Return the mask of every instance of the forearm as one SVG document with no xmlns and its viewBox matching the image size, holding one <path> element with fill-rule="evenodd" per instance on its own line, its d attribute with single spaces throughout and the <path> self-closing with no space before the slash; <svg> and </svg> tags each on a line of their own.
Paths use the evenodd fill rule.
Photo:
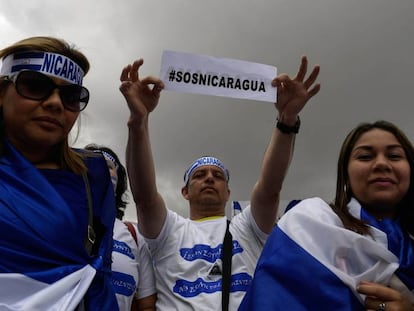
<svg viewBox="0 0 414 311">
<path fill-rule="evenodd" d="M 138 222 L 139 227 L 144 236 L 151 238 L 157 236 L 161 228 L 166 215 L 165 206 L 162 198 L 158 192 L 156 184 L 156 178 L 155 167 L 153 159 L 148 129 L 148 117 L 144 121 L 140 122 L 130 119 L 128 126 L 129 133 L 126 154 L 126 162 L 131 190 L 137 208 Z"/>
<path fill-rule="evenodd" d="M 257 182 L 253 189 L 251 200 L 251 208 L 253 216 L 257 224 L 262 231 L 269 233 L 273 227 L 275 222 L 280 198 L 280 194 L 282 187 L 293 153 L 295 138 L 295 134 L 298 130 L 299 123 L 294 124 L 299 121 L 298 115 L 310 98 L 317 94 L 321 88 L 319 83 L 314 84 L 319 74 L 319 66 L 315 66 L 309 75 L 306 77 L 308 62 L 307 57 L 302 57 L 299 70 L 294 79 L 285 74 L 281 74 L 272 81 L 272 85 L 278 88 L 277 93 L 277 100 L 275 105 L 279 115 L 279 128 L 274 129 L 269 145 L 265 153 L 262 166 L 261 173 Z"/>
<path fill-rule="evenodd" d="M 158 295 L 154 294 L 150 296 L 149 296 L 139 299 L 134 299 L 133 303 L 132 304 L 131 311 L 155 311 L 156 309 L 156 304 L 157 296 Z"/>
<path fill-rule="evenodd" d="M 260 175 L 253 189 L 251 200 L 252 212 L 255 219 L 260 228 L 265 232 L 270 232 L 275 222 L 279 203 L 281 189 L 293 155 L 295 137 L 295 133 L 282 133 L 279 129 L 275 128 L 272 133 L 271 139 L 264 155 Z M 290 126 L 292 123 L 284 123 Z"/>
</svg>

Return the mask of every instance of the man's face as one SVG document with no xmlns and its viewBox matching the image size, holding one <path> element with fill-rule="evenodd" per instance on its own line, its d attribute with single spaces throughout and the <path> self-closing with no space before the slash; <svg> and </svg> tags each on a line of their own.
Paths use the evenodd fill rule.
<svg viewBox="0 0 414 311">
<path fill-rule="evenodd" d="M 225 204 L 229 198 L 230 192 L 227 181 L 227 177 L 223 170 L 214 165 L 206 165 L 198 168 L 191 174 L 187 187 L 182 188 L 184 197 L 191 202 L 204 205 L 218 205 Z"/>
</svg>

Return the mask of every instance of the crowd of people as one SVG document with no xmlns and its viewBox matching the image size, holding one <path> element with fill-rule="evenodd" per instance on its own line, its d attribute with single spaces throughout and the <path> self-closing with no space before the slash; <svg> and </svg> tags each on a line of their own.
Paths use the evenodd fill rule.
<svg viewBox="0 0 414 311">
<path fill-rule="evenodd" d="M 89 70 L 89 63 L 84 54 L 64 40 L 52 37 L 30 37 L 17 42 L 1 50 L 0 89 L 0 243 L 0 284 L 0 306 L 2 310 L 327 310 L 414 310 L 414 230 L 412 205 L 414 201 L 414 148 L 410 140 L 396 125 L 386 121 L 358 124 L 345 138 L 338 158 L 336 195 L 331 203 L 317 197 L 295 201 L 280 219 L 276 219 L 282 186 L 292 159 L 296 135 L 300 129 L 300 113 L 310 99 L 320 92 L 319 65 L 309 70 L 308 58 L 302 57 L 297 75 L 279 74 L 271 83 L 278 89 L 273 111 L 276 121 L 263 157 L 260 173 L 250 195 L 250 205 L 231 219 L 226 218 L 225 208 L 230 198 L 230 173 L 225 163 L 214 155 L 202 155 L 187 167 L 181 189 L 183 199 L 188 201 L 189 217 L 185 218 L 174 211 L 175 207 L 167 206 L 157 187 L 155 165 L 150 142 L 149 122 L 151 113 L 157 108 L 164 85 L 158 77 L 141 77 L 140 71 L 144 61 L 139 59 L 121 69 L 120 88 L 129 111 L 125 167 L 112 148 L 92 143 L 82 148 L 70 147 L 68 136 L 80 114 L 88 105 L 89 93 L 82 80 Z M 137 224 L 122 220 L 128 199 L 128 182 L 137 213 Z"/>
</svg>

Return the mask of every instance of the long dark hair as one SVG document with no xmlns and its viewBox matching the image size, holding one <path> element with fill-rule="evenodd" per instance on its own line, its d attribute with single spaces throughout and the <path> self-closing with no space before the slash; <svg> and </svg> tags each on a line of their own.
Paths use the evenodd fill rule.
<svg viewBox="0 0 414 311">
<path fill-rule="evenodd" d="M 414 179 L 413 175 L 414 165 L 414 149 L 412 144 L 402 130 L 392 123 L 384 120 L 380 120 L 373 123 L 361 123 L 350 132 L 345 139 L 342 145 L 337 165 L 337 172 L 336 195 L 334 201 L 331 206 L 341 219 L 345 227 L 356 232 L 363 234 L 369 234 L 369 228 L 366 223 L 352 216 L 348 210 L 347 205 L 353 196 L 353 192 L 349 185 L 348 166 L 351 153 L 358 139 L 365 133 L 374 129 L 378 129 L 392 133 L 401 145 L 407 158 L 410 168 L 410 186 L 404 198 L 397 206 L 397 211 L 401 220 L 402 227 L 411 234 L 414 234 Z"/>
<path fill-rule="evenodd" d="M 115 159 L 117 166 L 117 173 L 118 179 L 117 184 L 115 190 L 116 210 L 118 219 L 122 220 L 124 215 L 127 204 L 127 192 L 128 185 L 127 175 L 125 167 L 121 163 L 116 153 L 111 149 L 105 146 L 94 144 L 88 144 L 85 148 L 86 150 L 97 151 L 103 151 L 111 155 Z"/>
</svg>

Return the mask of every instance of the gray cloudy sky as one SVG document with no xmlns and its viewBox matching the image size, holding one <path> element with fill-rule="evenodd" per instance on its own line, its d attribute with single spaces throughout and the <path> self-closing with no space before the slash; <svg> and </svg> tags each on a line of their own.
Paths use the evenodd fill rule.
<svg viewBox="0 0 414 311">
<path fill-rule="evenodd" d="M 206 1 L 192 0 L 145 1 L 137 0 L 72 0 L 68 1 L 42 0 L 0 0 L 0 46 L 3 47 L 23 38 L 35 35 L 49 35 L 61 37 L 74 44 L 86 54 L 93 66 L 83 83 L 91 90 L 91 101 L 81 118 L 81 134 L 75 145 L 80 146 L 93 142 L 110 146 L 123 158 L 127 136 L 128 109 L 118 89 L 120 71 L 124 65 L 140 57 L 145 60 L 141 75 L 159 75 L 162 50 L 167 49 L 256 62 L 277 66 L 279 73 L 295 74 L 301 55 L 307 54 L 311 65 L 320 64 L 322 89 L 301 113 L 302 126 L 297 139 L 295 154 L 282 194 L 284 200 L 316 196 L 331 200 L 335 189 L 336 161 L 340 145 L 347 132 L 359 122 L 385 119 L 397 123 L 410 137 L 414 137 L 413 107 L 414 69 L 414 25 L 413 20 L 414 0 L 212 0 Z M 163 91 L 159 106 L 150 119 L 152 145 L 156 163 L 158 186 L 169 206 L 187 216 L 187 204 L 181 196 L 182 176 L 187 166 L 200 155 L 211 154 L 222 159 L 231 172 L 231 200 L 248 200 L 251 189 L 258 175 L 262 157 L 275 122 L 275 109 L 271 103 Z M 132 219 L 135 215 L 131 204 L 126 217 Z"/>
</svg>

